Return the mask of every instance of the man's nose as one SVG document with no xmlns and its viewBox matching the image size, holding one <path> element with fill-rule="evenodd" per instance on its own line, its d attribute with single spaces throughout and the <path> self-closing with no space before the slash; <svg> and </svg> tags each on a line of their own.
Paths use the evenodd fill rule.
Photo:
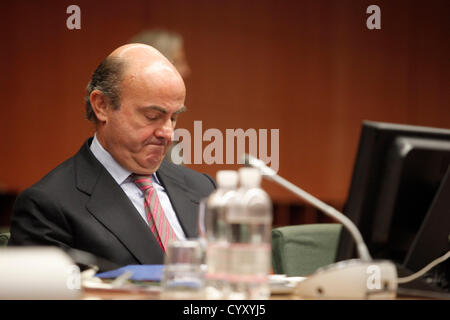
<svg viewBox="0 0 450 320">
<path fill-rule="evenodd" d="M 171 141 L 173 137 L 174 130 L 173 125 L 171 119 L 168 119 L 170 120 L 164 122 L 163 125 L 158 128 L 155 132 L 155 136 L 161 138 L 163 138 L 168 141 Z"/>
</svg>

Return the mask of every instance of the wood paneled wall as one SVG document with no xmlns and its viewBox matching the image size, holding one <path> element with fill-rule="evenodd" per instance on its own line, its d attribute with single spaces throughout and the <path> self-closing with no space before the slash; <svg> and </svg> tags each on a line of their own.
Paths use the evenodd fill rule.
<svg viewBox="0 0 450 320">
<path fill-rule="evenodd" d="M 0 28 L 2 43 L 0 53 L 1 77 L 0 136 L 0 183 L 5 189 L 20 191 L 34 183 L 50 170 L 77 151 L 85 139 L 93 133 L 93 128 L 84 118 L 83 96 L 85 87 L 93 70 L 107 54 L 144 28 L 163 27 L 183 34 L 188 60 L 193 72 L 186 82 L 188 112 L 180 118 L 179 126 L 192 130 L 194 120 L 202 120 L 203 131 L 209 128 L 226 129 L 279 129 L 279 173 L 324 200 L 339 203 L 344 202 L 350 182 L 361 124 L 363 119 L 450 128 L 450 26 L 449 19 L 450 1 L 374 0 L 235 1 L 185 0 L 154 1 L 140 0 L 114 1 L 33 1 L 20 0 L 0 3 Z M 366 25 L 366 7 L 375 3 L 381 7 L 381 30 L 367 30 Z M 81 7 L 81 30 L 66 29 L 66 7 L 75 3 Z M 293 201 L 293 197 L 280 188 L 265 182 L 264 186 L 276 201 Z M 238 168 L 238 165 L 211 165 L 201 164 L 190 167 L 213 175 L 220 168 Z"/>
</svg>

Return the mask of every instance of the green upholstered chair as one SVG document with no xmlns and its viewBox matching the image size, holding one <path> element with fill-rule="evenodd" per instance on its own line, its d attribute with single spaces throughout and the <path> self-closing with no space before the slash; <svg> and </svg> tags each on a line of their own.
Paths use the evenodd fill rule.
<svg viewBox="0 0 450 320">
<path fill-rule="evenodd" d="M 335 261 L 342 225 L 333 223 L 334 224 L 307 224 L 281 227 L 272 229 L 272 263 L 274 274 L 285 274 L 288 276 L 305 276 L 311 274 L 319 268 L 335 262 Z"/>
<path fill-rule="evenodd" d="M 10 233 L 8 231 L 4 230 L 0 230 L 0 247 L 5 246 L 7 245 L 10 237 Z"/>
</svg>

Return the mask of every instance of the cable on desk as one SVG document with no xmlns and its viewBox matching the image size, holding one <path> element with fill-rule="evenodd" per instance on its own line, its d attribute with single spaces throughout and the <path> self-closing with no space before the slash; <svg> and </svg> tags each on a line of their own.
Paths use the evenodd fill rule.
<svg viewBox="0 0 450 320">
<path fill-rule="evenodd" d="M 406 277 L 399 278 L 397 279 L 397 283 L 401 284 L 405 283 L 410 282 L 420 277 L 434 267 L 448 259 L 450 256 L 450 251 L 447 252 L 447 253 L 440 257 L 434 260 L 426 266 L 417 272 L 413 274 Z"/>
</svg>

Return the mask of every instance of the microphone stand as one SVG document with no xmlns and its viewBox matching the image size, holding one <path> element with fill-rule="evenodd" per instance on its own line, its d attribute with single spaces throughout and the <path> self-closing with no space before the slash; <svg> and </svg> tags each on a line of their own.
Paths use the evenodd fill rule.
<svg viewBox="0 0 450 320">
<path fill-rule="evenodd" d="M 346 229 L 350 232 L 356 243 L 359 256 L 362 261 L 372 261 L 370 254 L 358 229 L 351 220 L 339 211 L 323 202 L 297 186 L 278 175 L 275 171 L 265 165 L 263 161 L 255 158 L 249 155 L 245 155 L 245 163 L 260 170 L 260 171 L 264 177 L 277 183 L 298 196 L 303 199 L 316 208 L 343 224 Z"/>
<path fill-rule="evenodd" d="M 244 164 L 258 169 L 265 178 L 273 181 L 290 191 L 327 215 L 335 219 L 339 222 L 349 231 L 356 243 L 358 254 L 360 258 L 346 261 L 342 261 L 333 265 L 320 269 L 309 278 L 319 281 L 303 281 L 298 284 L 297 288 L 302 286 L 307 289 L 302 291 L 308 296 L 318 297 L 323 296 L 323 287 L 325 284 L 320 283 L 320 279 L 336 285 L 331 285 L 328 291 L 337 293 L 341 292 L 344 297 L 351 298 L 362 298 L 367 297 L 371 294 L 378 294 L 383 298 L 394 298 L 397 286 L 397 278 L 395 266 L 392 262 L 386 261 L 373 261 L 368 249 L 359 230 L 351 220 L 339 211 L 323 202 L 297 186 L 278 175 L 275 171 L 265 165 L 263 161 L 247 154 L 243 156 Z M 374 286 L 374 288 L 368 284 L 370 279 L 361 278 L 361 273 L 370 274 L 371 270 L 377 270 L 385 273 L 379 274 L 380 282 L 382 277 L 384 287 Z M 338 287 L 350 286 L 352 282 L 355 287 L 351 292 L 349 296 L 338 290 L 344 290 Z M 361 279 L 364 279 L 365 283 L 361 284 Z M 319 278 L 314 274 L 320 274 Z M 342 278 L 341 281 L 334 278 Z M 308 283 L 304 287 L 303 282 Z M 370 292 L 373 289 L 377 290 Z"/>
</svg>

